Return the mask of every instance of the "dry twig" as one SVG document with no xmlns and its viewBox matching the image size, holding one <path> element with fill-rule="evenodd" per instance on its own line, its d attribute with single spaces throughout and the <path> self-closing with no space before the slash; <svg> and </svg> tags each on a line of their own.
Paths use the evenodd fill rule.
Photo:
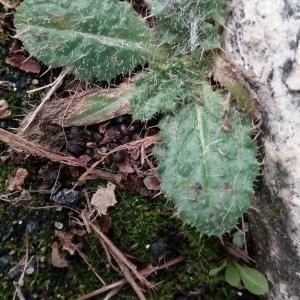
<svg viewBox="0 0 300 300">
<path fill-rule="evenodd" d="M 55 82 L 51 88 L 38 106 L 30 116 L 28 120 L 27 119 L 27 124 L 23 127 L 21 131 L 24 132 L 25 132 L 35 119 L 44 106 L 45 104 L 51 97 L 60 85 L 65 77 L 68 73 L 66 70 L 63 70 L 55 81 Z"/>
<path fill-rule="evenodd" d="M 103 287 L 87 294 L 76 299 L 79 300 L 84 300 L 89 299 L 96 296 L 104 293 L 113 289 L 120 288 L 127 283 L 128 283 L 126 279 L 123 279 Z M 149 266 L 139 272 L 146 277 L 155 272 L 164 269 L 168 268 L 180 262 L 185 258 L 181 257 L 178 257 L 176 258 L 171 260 L 161 265 L 157 266 Z"/>
<path fill-rule="evenodd" d="M 33 155 L 41 157 L 50 159 L 51 161 L 58 162 L 62 164 L 73 166 L 77 166 L 86 167 L 87 162 L 83 160 L 78 159 L 74 157 L 62 154 L 61 153 L 52 151 L 34 144 L 21 137 L 18 135 L 9 132 L 0 128 L 0 140 L 5 143 L 14 148 L 25 151 Z"/>
<path fill-rule="evenodd" d="M 119 146 L 107 153 L 103 154 L 103 156 L 100 160 L 95 163 L 82 174 L 78 180 L 79 182 L 81 181 L 85 181 L 86 179 L 94 169 L 106 159 L 110 155 L 125 149 L 136 148 L 134 147 L 143 146 L 145 150 L 147 148 L 158 141 L 160 136 L 161 135 L 158 134 L 151 136 L 135 141 L 122 145 Z"/>
</svg>

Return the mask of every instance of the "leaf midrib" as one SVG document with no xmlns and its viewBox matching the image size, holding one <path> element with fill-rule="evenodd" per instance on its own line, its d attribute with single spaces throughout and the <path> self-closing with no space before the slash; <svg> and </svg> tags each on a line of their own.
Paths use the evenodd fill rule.
<svg viewBox="0 0 300 300">
<path fill-rule="evenodd" d="M 136 51 L 137 49 L 144 52 L 148 53 L 150 56 L 153 52 L 153 47 L 150 45 L 146 43 L 138 42 L 134 42 L 119 38 L 93 34 L 74 30 L 66 29 L 60 29 L 52 28 L 36 25 L 28 25 L 26 28 L 35 30 L 33 29 L 44 31 L 62 32 L 65 34 L 73 34 L 78 35 L 84 38 L 87 38 L 92 39 L 98 42 L 103 45 L 105 45 L 109 47 L 115 47 L 117 48 Z M 26 31 L 22 33 L 24 34 L 28 31 L 26 29 Z"/>
</svg>

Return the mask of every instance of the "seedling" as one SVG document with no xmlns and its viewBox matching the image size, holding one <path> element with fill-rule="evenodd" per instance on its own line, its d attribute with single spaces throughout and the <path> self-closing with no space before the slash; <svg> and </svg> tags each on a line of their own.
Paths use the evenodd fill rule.
<svg viewBox="0 0 300 300">
<path fill-rule="evenodd" d="M 235 287 L 240 287 L 242 283 L 247 290 L 253 294 L 258 295 L 263 295 L 267 293 L 269 289 L 267 280 L 265 276 L 261 273 L 255 269 L 238 263 L 235 261 L 228 259 L 226 259 L 220 266 L 210 270 L 209 275 L 211 276 L 215 276 L 222 272 L 227 283 Z"/>
</svg>

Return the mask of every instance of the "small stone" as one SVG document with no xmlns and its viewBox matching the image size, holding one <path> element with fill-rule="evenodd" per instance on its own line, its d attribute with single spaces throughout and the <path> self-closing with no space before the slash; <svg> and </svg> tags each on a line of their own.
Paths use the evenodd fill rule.
<svg viewBox="0 0 300 300">
<path fill-rule="evenodd" d="M 105 147 L 101 147 L 100 150 L 103 154 L 104 153 L 108 152 L 108 149 Z"/>
<path fill-rule="evenodd" d="M 85 147 L 82 145 L 74 141 L 68 141 L 66 147 L 67 147 L 67 151 L 75 155 L 75 156 L 79 156 L 85 152 Z"/>
<path fill-rule="evenodd" d="M 0 124 L 0 128 L 5 129 L 8 127 L 8 123 L 4 121 L 1 121 Z"/>
<path fill-rule="evenodd" d="M 34 273 L 35 269 L 32 267 L 28 267 L 26 270 L 26 274 L 28 275 L 32 275 Z"/>
<path fill-rule="evenodd" d="M 166 253 L 166 245 L 161 237 L 157 242 L 153 243 L 150 247 L 150 260 L 153 265 L 159 265 L 162 259 L 165 257 Z"/>
<path fill-rule="evenodd" d="M 37 79 L 33 79 L 31 83 L 34 85 L 38 85 L 39 84 L 39 80 Z"/>
<path fill-rule="evenodd" d="M 75 203 L 79 198 L 79 191 L 64 189 L 60 191 L 53 195 L 52 194 L 51 200 L 59 204 L 67 205 Z"/>
<path fill-rule="evenodd" d="M 86 142 L 86 147 L 89 148 L 96 148 L 97 144 L 93 142 L 88 142 L 87 144 Z"/>
<path fill-rule="evenodd" d="M 4 268 L 2 269 L 9 267 L 11 265 L 10 258 L 9 256 L 3 256 L 1 257 L 0 258 L 0 268 Z"/>
<path fill-rule="evenodd" d="M 63 229 L 63 223 L 59 222 L 55 222 L 54 224 L 55 228 L 59 230 Z"/>
</svg>

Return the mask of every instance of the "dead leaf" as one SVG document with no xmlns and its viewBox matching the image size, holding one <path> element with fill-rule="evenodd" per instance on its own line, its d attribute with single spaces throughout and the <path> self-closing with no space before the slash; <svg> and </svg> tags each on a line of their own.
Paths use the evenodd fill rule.
<svg viewBox="0 0 300 300">
<path fill-rule="evenodd" d="M 87 233 L 88 232 L 84 229 L 76 228 L 77 227 L 72 227 L 70 230 L 71 234 L 81 237 L 85 236 Z"/>
<path fill-rule="evenodd" d="M 223 121 L 222 127 L 225 131 L 229 131 L 232 130 L 232 123 L 230 119 L 226 118 L 225 117 L 224 123 Z"/>
<path fill-rule="evenodd" d="M 31 73 L 36 73 L 36 74 L 40 73 L 41 69 L 41 65 L 38 62 L 31 58 L 21 54 L 13 54 L 15 55 L 6 58 L 5 62 L 10 65 L 23 71 Z"/>
<path fill-rule="evenodd" d="M 56 241 L 52 246 L 51 261 L 53 266 L 57 268 L 67 268 L 69 265 L 68 261 L 67 261 L 59 251 L 58 247 L 58 243 Z"/>
<path fill-rule="evenodd" d="M 148 176 L 144 178 L 143 182 L 147 189 L 149 190 L 153 190 L 157 191 L 160 190 L 160 182 L 157 176 Z"/>
<path fill-rule="evenodd" d="M 28 176 L 28 172 L 26 169 L 20 168 L 18 168 L 14 176 L 10 176 L 8 179 L 8 189 L 11 193 L 12 192 L 20 188 L 21 188 L 24 183 L 27 176 Z"/>
<path fill-rule="evenodd" d="M 114 157 L 115 161 L 117 164 L 120 170 L 123 174 L 130 174 L 135 172 L 134 168 L 131 166 L 128 151 L 124 149 L 116 153 Z"/>
<path fill-rule="evenodd" d="M 95 207 L 100 215 L 106 215 L 107 213 L 108 207 L 114 206 L 117 203 L 115 195 L 115 190 L 116 186 L 113 183 L 109 182 L 106 187 L 98 187 L 97 191 L 96 192 L 93 196 L 91 200 L 91 204 Z"/>
<path fill-rule="evenodd" d="M 73 234 L 71 234 L 61 231 L 55 230 L 55 236 L 57 236 L 59 238 L 60 242 L 63 247 L 63 251 L 64 250 L 68 251 L 70 255 L 74 255 L 77 250 L 77 245 L 76 245 L 72 242 Z"/>
<path fill-rule="evenodd" d="M 8 110 L 9 106 L 6 100 L 0 100 L 0 119 L 7 119 L 11 117 L 11 112 L 12 111 Z"/>
</svg>

